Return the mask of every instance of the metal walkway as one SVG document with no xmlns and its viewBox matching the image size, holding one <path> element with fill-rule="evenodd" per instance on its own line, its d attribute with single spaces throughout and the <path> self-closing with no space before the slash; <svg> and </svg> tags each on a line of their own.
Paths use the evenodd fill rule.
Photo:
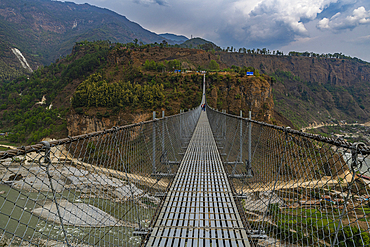
<svg viewBox="0 0 370 247">
<path fill-rule="evenodd" d="M 250 246 L 245 230 L 236 206 L 227 176 L 224 170 L 223 166 L 208 120 L 206 113 L 202 112 L 198 123 L 175 178 L 165 200 L 146 246 L 190 246 L 194 247 L 199 246 L 230 246 L 235 247 Z"/>
</svg>

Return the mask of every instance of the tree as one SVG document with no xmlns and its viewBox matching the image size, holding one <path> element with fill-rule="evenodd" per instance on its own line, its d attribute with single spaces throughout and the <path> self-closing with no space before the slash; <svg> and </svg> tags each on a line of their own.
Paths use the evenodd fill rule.
<svg viewBox="0 0 370 247">
<path fill-rule="evenodd" d="M 163 44 L 166 48 L 168 46 L 168 42 L 165 40 L 164 40 L 160 43 Z"/>
<path fill-rule="evenodd" d="M 215 60 L 211 60 L 209 64 L 209 69 L 212 70 L 219 70 L 219 65 Z"/>
</svg>

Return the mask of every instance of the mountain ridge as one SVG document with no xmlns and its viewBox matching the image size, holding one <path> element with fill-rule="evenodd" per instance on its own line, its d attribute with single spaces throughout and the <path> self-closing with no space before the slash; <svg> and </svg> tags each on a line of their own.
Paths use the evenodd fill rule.
<svg viewBox="0 0 370 247">
<path fill-rule="evenodd" d="M 101 8 L 87 4 L 77 4 L 70 2 L 65 2 L 45 0 L 4 0 L 0 2 L 0 38 L 5 45 L 11 48 L 18 48 L 26 58 L 33 70 L 40 66 L 49 64 L 59 58 L 68 55 L 71 51 L 75 43 L 84 40 L 92 41 L 99 40 L 109 40 L 114 43 L 118 42 L 123 43 L 133 42 L 134 41 L 146 43 L 162 42 L 164 38 L 144 28 L 138 24 L 129 20 L 124 16 L 107 9 Z M 0 47 L 2 53 L 6 52 L 4 47 Z M 10 61 L 15 64 L 14 56 Z M 10 66 L 6 68 L 10 70 Z"/>
<path fill-rule="evenodd" d="M 188 40 L 189 40 L 186 36 L 182 35 L 178 35 L 169 33 L 164 33 L 162 34 L 158 34 L 162 37 L 168 40 L 170 40 L 174 42 L 174 44 L 181 44 L 187 41 Z"/>
</svg>

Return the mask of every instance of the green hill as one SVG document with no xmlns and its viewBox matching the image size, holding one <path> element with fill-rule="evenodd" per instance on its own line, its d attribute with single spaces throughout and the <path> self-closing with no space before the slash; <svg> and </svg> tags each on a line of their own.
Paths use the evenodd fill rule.
<svg viewBox="0 0 370 247">
<path fill-rule="evenodd" d="M 168 40 L 172 41 L 176 44 L 180 44 L 187 41 L 188 39 L 188 38 L 182 35 L 178 35 L 167 33 L 163 33 L 165 34 L 158 34 L 162 37 Z"/>
<path fill-rule="evenodd" d="M 101 129 L 150 119 L 151 111 L 166 111 L 166 115 L 178 113 L 180 109 L 191 109 L 199 104 L 201 96 L 202 75 L 194 72 L 198 70 L 208 70 L 206 77 L 208 102 L 215 108 L 224 109 L 233 114 L 238 114 L 240 109 L 245 111 L 252 110 L 252 118 L 263 121 L 293 126 L 297 128 L 304 127 L 314 122 L 337 122 L 341 120 L 367 122 L 370 117 L 370 64 L 350 59 L 250 54 L 233 53 L 221 51 L 181 48 L 164 44 L 141 45 L 132 43 L 124 44 L 105 41 L 93 42 L 84 41 L 76 43 L 71 54 L 47 66 L 39 68 L 29 76 L 22 76 L 12 81 L 0 81 L 0 132 L 12 132 L 10 140 L 21 144 L 36 142 L 47 136 L 57 138 L 91 132 Z M 246 71 L 253 71 L 255 76 L 246 76 Z M 181 70 L 181 74 L 174 71 Z"/>
<path fill-rule="evenodd" d="M 201 38 L 193 38 L 191 39 L 190 39 L 181 44 L 180 47 L 187 48 L 197 48 L 202 49 L 207 51 L 210 50 L 220 51 L 222 49 L 212 42 Z"/>
<path fill-rule="evenodd" d="M 30 70 L 23 68 L 20 62 L 16 56 L 12 51 L 10 46 L 5 42 L 2 40 L 0 40 L 0 49 L 1 53 L 0 60 L 0 81 L 10 81 L 13 79 L 23 75 L 30 74 Z"/>
<path fill-rule="evenodd" d="M 37 69 L 29 78 L 23 76 L 11 82 L 0 82 L 0 132 L 11 132 L 9 140 L 16 143 L 24 144 L 39 142 L 43 137 L 60 138 L 69 135 L 76 135 L 114 126 L 122 125 L 150 119 L 151 111 L 166 111 L 166 116 L 178 113 L 180 109 L 190 109 L 198 106 L 202 97 L 201 88 L 204 76 L 195 72 L 173 73 L 179 69 L 183 71 L 195 68 L 207 69 L 218 60 L 216 55 L 202 50 L 168 47 L 157 45 L 112 44 L 106 41 L 94 42 L 85 41 L 76 44 L 71 54 L 50 65 Z M 209 101 L 212 106 L 226 109 L 231 113 L 237 114 L 240 108 L 252 109 L 257 119 L 268 121 L 272 113 L 272 97 L 260 97 L 270 94 L 269 77 L 258 76 L 253 78 L 247 77 L 242 73 L 228 72 L 207 74 Z M 248 91 L 251 87 L 256 89 L 257 95 Z M 221 70 L 228 67 L 224 64 L 220 63 Z M 259 109 L 259 105 L 264 105 L 263 110 Z M 251 105 L 251 101 L 259 103 Z"/>
</svg>

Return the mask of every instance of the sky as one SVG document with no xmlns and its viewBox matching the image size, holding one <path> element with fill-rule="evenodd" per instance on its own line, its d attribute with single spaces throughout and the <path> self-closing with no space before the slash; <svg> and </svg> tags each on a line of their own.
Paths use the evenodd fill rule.
<svg viewBox="0 0 370 247">
<path fill-rule="evenodd" d="M 96 6 L 106 8 L 125 16 L 130 20 L 139 24 L 144 28 L 157 33 L 170 33 L 207 39 L 224 48 L 232 46 L 236 48 L 244 47 L 248 49 L 266 48 L 270 50 L 279 50 L 285 53 L 292 51 L 306 51 L 318 53 L 333 53 L 338 52 L 370 62 L 370 0 L 201 0 L 68 0 L 79 4 L 86 3 Z"/>
</svg>

